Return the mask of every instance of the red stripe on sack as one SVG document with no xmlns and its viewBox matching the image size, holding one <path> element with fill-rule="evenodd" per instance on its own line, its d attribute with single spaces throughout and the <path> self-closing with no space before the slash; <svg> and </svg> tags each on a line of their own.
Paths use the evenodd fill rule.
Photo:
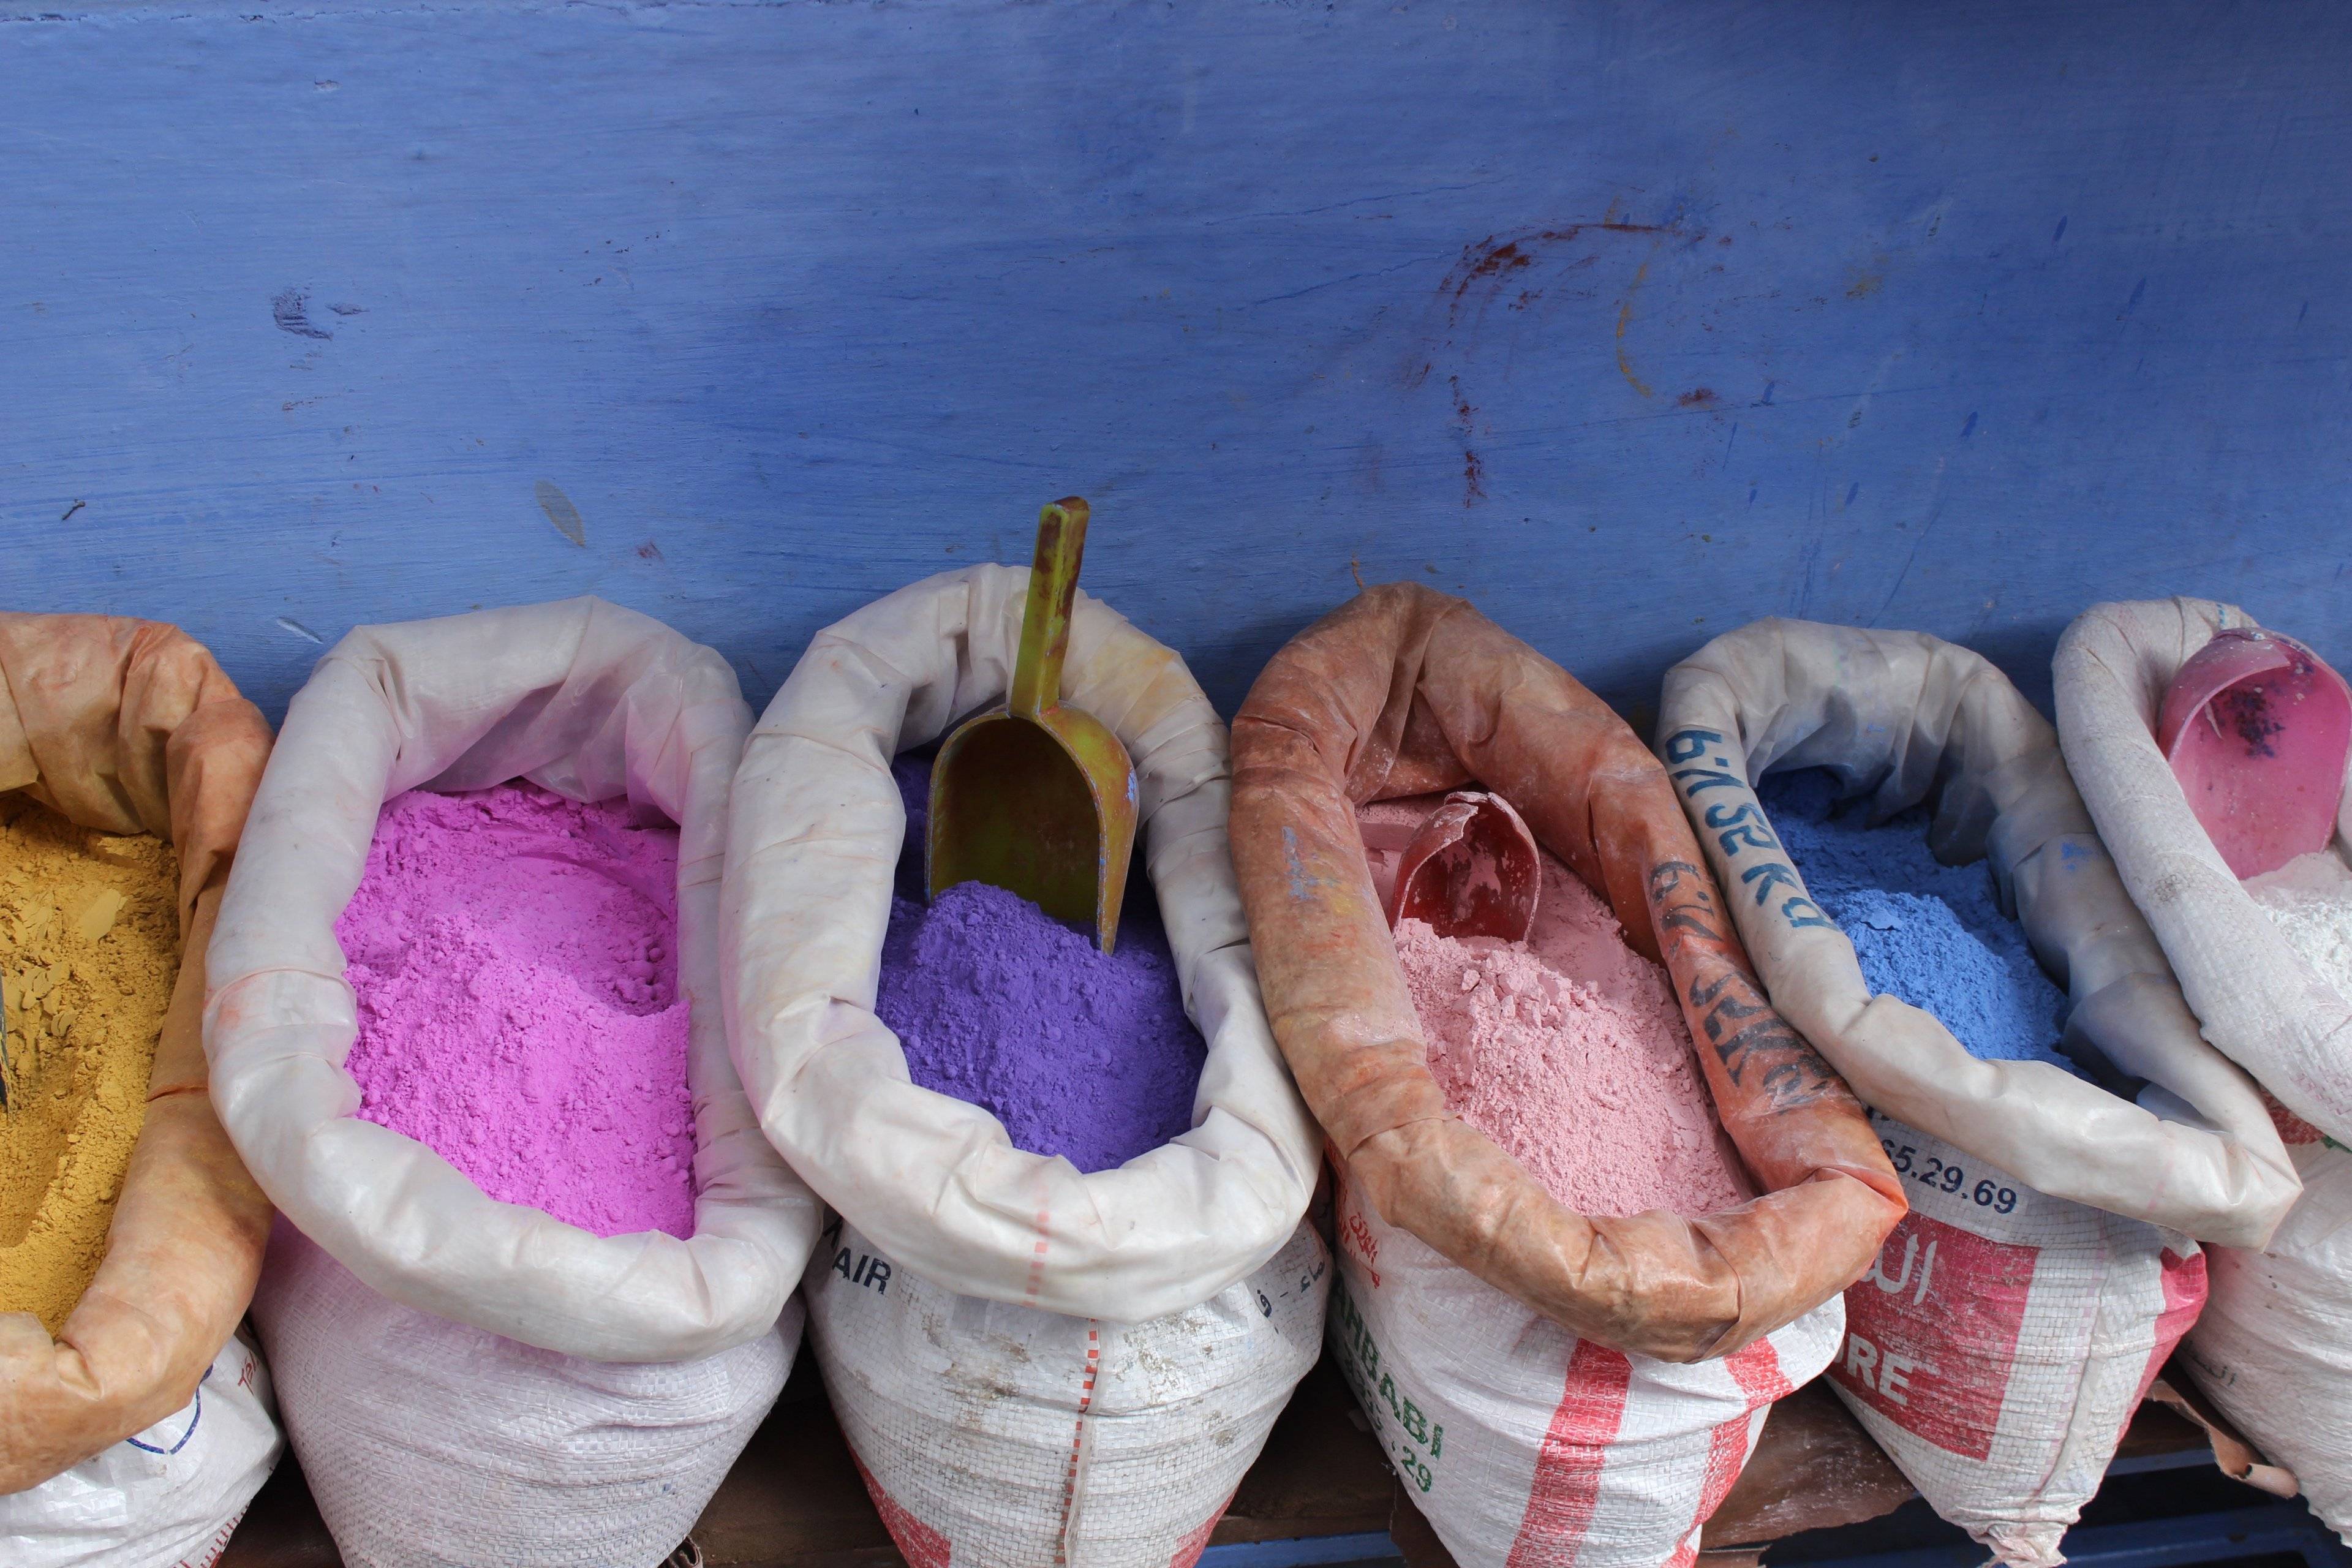
<svg viewBox="0 0 2352 1568">
<path fill-rule="evenodd" d="M 1232 1498 L 1231 1493 L 1205 1521 L 1180 1540 L 1177 1549 L 1170 1563 L 1169 1568 L 1194 1568 L 1205 1549 L 1214 1530 L 1231 1505 Z"/>
<path fill-rule="evenodd" d="M 225 1553 L 226 1549 L 247 1511 L 243 1507 L 229 1521 L 219 1528 L 195 1553 L 181 1559 L 175 1568 L 214 1568 Z"/>
<path fill-rule="evenodd" d="M 2207 1299 L 2208 1280 L 2206 1259 L 2202 1252 L 2185 1258 L 2168 1247 L 2162 1250 L 2159 1277 L 2164 1305 L 2156 1321 L 2151 1353 L 2140 1381 L 2135 1405 L 2145 1397 L 2180 1339 L 2194 1325 Z"/>
<path fill-rule="evenodd" d="M 1085 1423 L 1090 1407 L 1099 1361 L 1099 1340 L 1097 1325 L 1090 1320 L 1087 1331 L 1087 1347 L 1080 1396 L 1077 1403 L 1073 1437 L 1061 1502 L 1060 1518 L 1056 1529 L 1055 1562 L 1057 1566 L 1067 1563 L 1067 1533 L 1075 1505 L 1075 1495 L 1086 1429 Z"/>
<path fill-rule="evenodd" d="M 1597 1511 L 1601 1480 L 1610 1447 L 1621 1427 L 1630 1384 L 1630 1363 L 1622 1352 L 1580 1339 L 1567 1362 L 1563 1393 L 1538 1453 L 1526 1512 L 1507 1561 L 1507 1568 L 1570 1568 Z"/>
<path fill-rule="evenodd" d="M 1034 1305 L 1041 1295 L 1049 1245 L 1047 1237 L 1051 1215 L 1049 1209 L 1040 1208 L 1034 1217 L 1038 1235 L 1034 1245 L 1025 1284 L 1024 1303 Z"/>
<path fill-rule="evenodd" d="M 1724 1359 L 1722 1364 L 1747 1400 L 1741 1415 L 1718 1424 L 1712 1431 L 1700 1497 L 1688 1534 L 1667 1568 L 1691 1568 L 1696 1558 L 1701 1529 L 1727 1497 L 1747 1461 L 1750 1422 L 1756 1410 L 1788 1395 L 1794 1390 L 1781 1371 L 1776 1350 L 1768 1340 L 1759 1340 Z"/>
<path fill-rule="evenodd" d="M 918 1520 L 882 1488 L 853 1448 L 852 1460 L 892 1540 L 907 1561 L 908 1568 L 949 1568 L 950 1554 L 950 1542 L 941 1532 Z"/>
<path fill-rule="evenodd" d="M 2319 1129 L 2290 1110 L 2266 1090 L 2261 1090 L 2261 1097 L 2274 1126 L 2283 1142 L 2292 1146 L 2319 1142 L 2325 1136 Z"/>
</svg>

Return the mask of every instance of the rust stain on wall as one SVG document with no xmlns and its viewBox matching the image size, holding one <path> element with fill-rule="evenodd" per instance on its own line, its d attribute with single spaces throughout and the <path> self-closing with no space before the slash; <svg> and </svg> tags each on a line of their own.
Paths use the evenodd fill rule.
<svg viewBox="0 0 2352 1568">
<path fill-rule="evenodd" d="M 1646 274 L 1649 261 L 1645 258 L 1629 284 L 1622 299 L 1615 330 L 1617 366 L 1627 383 L 1641 395 L 1646 398 L 1653 395 L 1652 390 L 1634 372 L 1628 358 L 1624 342 L 1633 313 L 1635 295 Z"/>
</svg>

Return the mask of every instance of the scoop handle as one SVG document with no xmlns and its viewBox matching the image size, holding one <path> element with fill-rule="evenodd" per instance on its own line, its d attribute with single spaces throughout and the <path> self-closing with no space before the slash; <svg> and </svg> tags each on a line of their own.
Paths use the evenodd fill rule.
<svg viewBox="0 0 2352 1568">
<path fill-rule="evenodd" d="M 1062 671 L 1067 651 L 1072 614 L 1089 516 L 1088 503 L 1072 496 L 1045 506 L 1041 511 L 1020 643 L 1007 705 L 1012 713 L 1034 720 L 1058 704 Z"/>
</svg>

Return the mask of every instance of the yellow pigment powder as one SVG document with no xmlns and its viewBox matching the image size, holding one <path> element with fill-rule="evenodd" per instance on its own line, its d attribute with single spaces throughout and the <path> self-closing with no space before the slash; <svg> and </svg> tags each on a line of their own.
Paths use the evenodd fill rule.
<svg viewBox="0 0 2352 1568">
<path fill-rule="evenodd" d="M 143 1116 L 157 1039 L 169 1004 L 178 963 L 175 859 L 169 847 L 149 837 L 114 837 L 76 826 L 18 793 L 0 796 L 0 984 L 5 994 L 7 1109 L 0 1113 L 0 1313 L 30 1311 L 56 1334 L 81 1296 L 104 1255 L 107 1233 Z"/>
</svg>

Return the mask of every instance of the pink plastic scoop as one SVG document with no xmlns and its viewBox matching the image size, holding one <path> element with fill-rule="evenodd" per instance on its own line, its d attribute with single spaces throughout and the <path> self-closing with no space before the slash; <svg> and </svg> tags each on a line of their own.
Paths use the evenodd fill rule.
<svg viewBox="0 0 2352 1568">
<path fill-rule="evenodd" d="M 2182 666 L 2166 692 L 2156 734 L 2196 816 L 2233 874 L 2242 879 L 2276 869 L 2298 856 L 2326 848 L 2334 836 L 2352 745 L 2352 688 L 2310 649 L 2293 638 L 2265 629 L 2234 628 L 2221 631 Z"/>
<path fill-rule="evenodd" d="M 1523 942 L 1531 932 L 1540 888 L 1541 869 L 1536 840 L 1519 815 L 1500 795 L 1467 791 L 1452 793 L 1423 824 L 1401 857 L 1388 911 L 1391 927 L 1406 918 L 1425 921 L 1440 937 L 1487 936 Z"/>
</svg>

